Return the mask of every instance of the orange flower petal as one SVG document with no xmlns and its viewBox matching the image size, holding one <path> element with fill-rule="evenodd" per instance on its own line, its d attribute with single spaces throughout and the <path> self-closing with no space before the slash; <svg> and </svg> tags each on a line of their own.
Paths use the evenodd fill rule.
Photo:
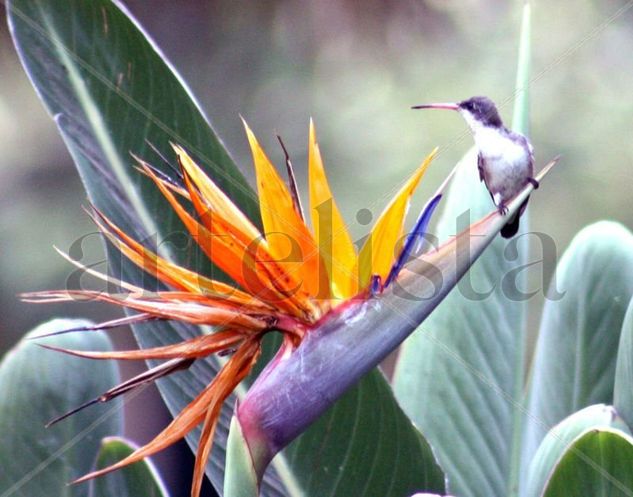
<svg viewBox="0 0 633 497">
<path fill-rule="evenodd" d="M 243 233 L 245 242 L 248 243 L 263 237 L 259 231 L 242 212 L 230 199 L 200 168 L 191 158 L 183 148 L 177 145 L 172 144 L 178 158 L 179 163 L 187 177 L 191 180 L 200 193 L 200 196 L 205 200 L 208 209 L 211 209 L 216 212 L 234 228 L 236 234 Z"/>
<path fill-rule="evenodd" d="M 257 357 L 259 353 L 259 341 L 249 341 L 240 347 L 236 353 L 229 360 L 210 384 L 186 407 L 182 410 L 162 432 L 147 444 L 141 447 L 122 460 L 108 467 L 88 474 L 72 482 L 79 483 L 108 473 L 141 460 L 158 452 L 180 440 L 196 426 L 204 420 L 211 405 L 222 402 L 228 395 L 225 385 L 233 385 L 233 378 Z"/>
<path fill-rule="evenodd" d="M 262 220 L 266 238 L 268 242 L 271 254 L 302 283 L 301 291 L 305 292 L 313 297 L 327 298 L 329 291 L 329 285 L 327 273 L 321 259 L 316 243 L 306 225 L 295 210 L 291 194 L 266 155 L 248 125 L 244 124 L 251 149 L 256 173 Z M 296 254 L 295 248 L 300 250 Z"/>
<path fill-rule="evenodd" d="M 257 279 L 265 283 L 269 289 L 274 289 L 279 297 L 286 298 L 300 308 L 309 313 L 314 310 L 307 296 L 301 292 L 296 292 L 300 287 L 300 282 L 294 279 L 294 275 L 290 274 L 283 266 L 276 262 L 270 251 L 267 243 L 258 232 L 253 239 L 250 234 L 241 231 L 218 212 L 209 210 L 206 199 L 202 198 L 192 181 L 185 172 L 184 179 L 189 192 L 189 197 L 201 220 L 204 227 L 217 237 L 231 238 L 239 248 L 235 251 L 248 254 L 248 259 L 253 263 Z"/>
<path fill-rule="evenodd" d="M 191 324 L 225 326 L 233 325 L 252 330 L 264 330 L 277 320 L 274 314 L 260 310 L 252 310 L 236 307 L 226 307 L 210 299 L 202 303 L 197 299 L 170 298 L 149 292 L 137 293 L 121 293 L 117 294 L 85 290 L 55 290 L 25 294 L 26 301 L 44 303 L 71 301 L 96 301 L 105 302 L 140 311 L 149 313 L 156 317 L 164 319 L 185 321 Z"/>
<path fill-rule="evenodd" d="M 84 358 L 99 360 L 139 360 L 185 358 L 199 358 L 234 347 L 245 339 L 246 333 L 234 330 L 224 330 L 211 334 L 197 336 L 193 338 L 176 344 L 144 349 L 117 351 L 86 351 L 62 348 L 43 344 L 38 344 L 45 348 Z"/>
<path fill-rule="evenodd" d="M 307 301 L 300 299 L 299 293 L 286 294 L 276 285 L 277 281 L 271 281 L 268 277 L 263 278 L 257 266 L 254 255 L 244 247 L 242 243 L 227 232 L 211 232 L 191 216 L 176 199 L 171 191 L 155 176 L 151 170 L 147 169 L 146 174 L 151 177 L 176 212 L 187 229 L 207 256 L 222 270 L 246 290 L 261 300 L 273 303 L 289 312 L 297 314 L 310 311 Z"/>
<path fill-rule="evenodd" d="M 318 243 L 320 252 L 329 275 L 332 287 L 332 293 L 339 298 L 352 297 L 357 291 L 356 285 L 357 279 L 355 272 L 357 261 L 356 250 L 330 189 L 325 172 L 313 122 L 310 119 L 309 144 L 309 157 L 308 161 L 309 175 L 310 211 L 315 237 Z"/>
<path fill-rule="evenodd" d="M 199 496 L 207 462 L 213 443 L 213 438 L 223 402 L 244 378 L 249 374 L 261 351 L 259 342 L 253 341 L 244 344 L 235 354 L 227 364 L 227 374 L 217 382 L 216 397 L 212 399 L 206 414 L 203 427 L 198 444 L 195 460 L 191 496 L 195 497 Z"/>
<path fill-rule="evenodd" d="M 172 263 L 154 253 L 127 235 L 99 211 L 95 209 L 96 216 L 92 216 L 94 221 L 100 229 L 119 250 L 129 259 L 139 267 L 150 274 L 154 275 L 165 283 L 173 287 L 190 292 L 219 298 L 246 305 L 259 305 L 265 308 L 271 308 L 253 296 L 225 283 L 207 278 L 195 272 Z M 110 277 L 105 276 L 106 281 L 111 281 Z"/>
<path fill-rule="evenodd" d="M 234 347 L 245 339 L 246 333 L 235 330 L 224 330 L 208 335 L 201 335 L 179 343 L 145 349 L 123 350 L 117 350 L 106 352 L 96 352 L 83 350 L 67 349 L 44 344 L 37 344 L 42 347 L 73 356 L 100 360 L 111 359 L 125 361 L 135 361 L 151 359 L 200 358 Z"/>
<path fill-rule="evenodd" d="M 402 241 L 404 222 L 404 218 L 410 202 L 410 198 L 437 152 L 437 147 L 422 163 L 409 179 L 404 184 L 396 195 L 383 211 L 374 226 L 369 236 L 360 251 L 359 258 L 359 266 L 360 288 L 366 288 L 371 280 L 372 275 L 379 275 L 383 283 L 387 277 L 396 256 L 399 251 L 397 245 Z"/>
</svg>

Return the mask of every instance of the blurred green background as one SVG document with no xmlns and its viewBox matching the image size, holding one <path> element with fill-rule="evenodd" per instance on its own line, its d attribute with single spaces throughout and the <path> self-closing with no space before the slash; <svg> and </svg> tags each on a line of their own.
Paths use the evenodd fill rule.
<svg viewBox="0 0 633 497">
<path fill-rule="evenodd" d="M 501 116 L 510 123 L 522 2 L 429 0 L 381 1 L 198 1 L 138 0 L 124 2 L 187 82 L 244 173 L 252 178 L 249 152 L 239 117 L 243 114 L 273 159 L 281 166 L 283 159 L 274 132 L 284 136 L 301 183 L 305 185 L 307 129 L 310 115 L 315 119 L 321 148 L 334 193 L 353 234 L 359 239 L 368 229 L 355 219 L 359 210 L 367 208 L 376 215 L 399 184 L 437 144 L 441 151 L 426 177 L 413 205 L 415 212 L 472 143 L 464 122 L 454 113 L 411 111 L 409 106 L 425 102 L 459 100 L 478 94 L 489 96 L 499 104 Z M 552 236 L 560 254 L 576 231 L 590 222 L 607 217 L 633 227 L 633 60 L 633 1 L 582 1 L 540 2 L 533 6 L 533 50 L 531 94 L 531 135 L 538 167 L 558 153 L 564 158 L 531 201 L 531 229 Z M 18 61 L 5 22 L 0 24 L 0 353 L 13 345 L 27 330 L 54 316 L 84 316 L 97 320 L 117 317 L 116 309 L 85 304 L 67 307 L 26 305 L 15 297 L 19 292 L 63 287 L 71 269 L 52 249 L 53 244 L 67 251 L 76 240 L 95 231 L 81 207 L 87 203 L 76 171 L 51 119 L 46 114 Z M 141 443 L 166 422 L 157 412 L 154 426 L 130 417 L 128 432 Z M 91 257 L 98 261 L 101 251 L 96 237 L 89 237 Z M 531 289 L 541 289 L 541 268 L 537 266 Z M 536 317 L 543 298 L 541 292 L 532 301 Z M 130 405 L 146 403 L 142 395 Z M 543 274 L 548 278 L 553 268 L 546 267 Z M 533 258 L 540 257 L 537 245 Z"/>
</svg>

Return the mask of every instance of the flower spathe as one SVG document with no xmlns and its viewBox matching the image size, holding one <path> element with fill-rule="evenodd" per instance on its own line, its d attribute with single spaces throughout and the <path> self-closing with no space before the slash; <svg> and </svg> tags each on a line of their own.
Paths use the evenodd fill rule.
<svg viewBox="0 0 633 497">
<path fill-rule="evenodd" d="M 259 355 L 263 336 L 274 329 L 284 335 L 284 350 L 291 354 L 320 319 L 350 299 L 380 290 L 395 264 L 402 265 L 398 255 L 404 232 L 404 219 L 411 197 L 435 154 L 431 153 L 402 186 L 384 210 L 360 250 L 355 247 L 328 184 L 314 127 L 310 121 L 308 150 L 309 206 L 310 228 L 287 184 L 280 176 L 245 122 L 246 133 L 253 157 L 263 232 L 259 230 L 203 171 L 180 145 L 172 145 L 181 171 L 177 182 L 170 179 L 139 158 L 139 168 L 157 187 L 206 256 L 236 283 L 232 285 L 205 276 L 172 262 L 134 240 L 96 208 L 91 214 L 99 229 L 126 258 L 161 281 L 169 289 L 152 292 L 127 282 L 118 281 L 121 291 L 115 294 L 84 290 L 60 290 L 25 294 L 25 300 L 47 302 L 92 299 L 116 304 L 139 313 L 115 323 L 163 319 L 215 326 L 217 331 L 172 345 L 134 351 L 91 352 L 68 350 L 64 352 L 86 358 L 131 360 L 164 359 L 165 363 L 105 393 L 93 401 L 106 401 L 142 383 L 188 366 L 195 360 L 216 353 L 232 353 L 213 380 L 150 442 L 116 464 L 81 477 L 76 482 L 84 481 L 141 460 L 176 442 L 201 423 L 202 429 L 197 449 L 191 496 L 198 497 L 221 406 L 224 401 L 251 370 Z M 76 265 L 99 278 L 112 279 L 71 260 Z M 110 322 L 100 325 L 104 329 L 115 325 Z"/>
</svg>

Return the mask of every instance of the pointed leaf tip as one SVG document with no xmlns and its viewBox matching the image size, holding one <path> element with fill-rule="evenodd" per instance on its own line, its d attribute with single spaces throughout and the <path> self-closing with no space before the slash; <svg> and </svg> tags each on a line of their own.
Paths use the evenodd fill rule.
<svg viewBox="0 0 633 497">
<path fill-rule="evenodd" d="M 242 428 L 236 415 L 234 415 L 231 422 L 227 443 L 226 462 L 226 470 L 224 476 L 224 497 L 258 497 L 258 479 L 256 465 L 253 459 L 251 451 L 242 431 Z"/>
<path fill-rule="evenodd" d="M 587 432 L 608 429 L 615 429 L 630 435 L 630 431 L 623 419 L 619 417 L 618 413 L 614 407 L 603 404 L 596 404 L 584 408 L 570 415 L 550 429 L 526 468 L 526 480 L 521 492 L 522 497 L 542 497 L 548 481 L 551 477 L 554 470 L 564 456 L 569 453 L 570 447 Z M 596 495 L 591 492 L 586 495 Z M 569 495 L 585 495 L 585 494 L 574 494 Z"/>
</svg>

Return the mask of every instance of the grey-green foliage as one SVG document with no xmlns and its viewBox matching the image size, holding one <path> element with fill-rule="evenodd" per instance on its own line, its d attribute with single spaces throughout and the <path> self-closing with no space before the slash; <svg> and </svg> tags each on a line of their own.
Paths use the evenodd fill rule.
<svg viewBox="0 0 633 497">
<path fill-rule="evenodd" d="M 499 325 L 521 330 L 521 323 L 490 319 L 479 303 L 443 304 L 439 311 L 406 346 L 395 379 L 395 387 L 405 408 L 439 452 L 441 462 L 447 472 L 449 490 L 459 496 L 480 495 L 502 496 L 517 489 L 503 489 L 492 485 L 508 476 L 506 447 L 513 443 L 507 426 L 500 422 L 505 408 L 523 413 L 521 475 L 520 493 L 525 496 L 560 495 L 564 475 L 580 479 L 569 483 L 570 495 L 576 495 L 585 480 L 587 485 L 597 485 L 600 481 L 618 495 L 631 495 L 633 488 L 618 486 L 618 477 L 628 486 L 633 469 L 617 462 L 617 458 L 630 454 L 630 426 L 624 422 L 633 419 L 631 362 L 633 356 L 632 321 L 633 311 L 626 312 L 633 295 L 633 236 L 624 226 L 611 222 L 598 222 L 582 230 L 574 239 L 559 263 L 548 294 L 533 360 L 527 400 L 524 408 L 494 381 L 496 371 L 513 363 L 514 351 L 501 348 L 504 342 L 489 332 Z M 499 314 L 505 305 L 502 297 L 493 309 Z M 589 436 L 606 427 L 610 429 L 609 435 Z M 578 457 L 578 450 L 590 450 L 586 458 Z"/>
<path fill-rule="evenodd" d="M 625 312 L 633 294 L 633 235 L 621 225 L 610 222 L 599 222 L 584 229 L 576 236 L 562 258 L 556 272 L 556 279 L 551 288 L 544 309 L 534 357 L 526 411 L 522 451 L 523 465 L 527 466 L 548 430 L 569 415 L 586 406 L 599 403 L 613 404 L 616 359 Z"/>
<path fill-rule="evenodd" d="M 523 215 L 521 232 L 510 242 L 498 237 L 443 303 L 402 347 L 393 381 L 394 390 L 406 412 L 431 442 L 446 473 L 450 492 L 464 496 L 508 495 L 515 491 L 519 471 L 520 409 L 525 348 L 524 330 L 527 301 L 520 293 L 524 285 L 528 246 L 525 234 L 529 222 L 527 212 Z M 491 204 L 488 192 L 478 178 L 476 153 L 472 149 L 463 159 L 452 182 L 436 232 L 440 241 L 457 233 L 465 217 L 478 218 L 490 210 Z M 531 6 L 526 2 L 523 12 L 517 68 L 514 110 L 512 128 L 518 132 L 528 135 Z"/>
<path fill-rule="evenodd" d="M 520 391 L 515 391 L 516 377 L 522 374 L 520 356 L 523 350 L 523 321 L 525 301 L 509 302 L 499 276 L 521 266 L 521 260 L 512 260 L 505 257 L 507 242 L 500 238 L 492 244 L 450 295 L 403 346 L 394 377 L 394 389 L 405 411 L 420 428 L 437 452 L 440 463 L 448 474 L 449 490 L 459 495 L 479 496 L 504 495 L 507 491 L 512 449 L 515 404 L 520 401 Z M 474 219 L 489 208 L 490 200 L 485 188 L 477 186 L 475 155 L 471 153 L 464 159 L 449 192 L 445 211 L 439 225 L 440 238 L 456 232 L 455 219 L 470 206 L 476 205 Z"/>
<path fill-rule="evenodd" d="M 119 401 L 114 401 L 107 405 L 93 406 L 48 428 L 44 427 L 47 422 L 89 400 L 111 387 L 119 380 L 115 363 L 98 362 L 72 357 L 40 347 L 36 343 L 87 350 L 111 350 L 110 341 L 101 333 L 64 335 L 40 340 L 27 339 L 49 332 L 84 325 L 86 321 L 70 320 L 54 320 L 35 329 L 4 356 L 0 368 L 0 495 L 8 497 L 58 496 L 79 497 L 88 495 L 88 484 L 68 486 L 69 482 L 90 471 L 94 463 L 102 437 L 122 432 L 122 418 Z"/>
<path fill-rule="evenodd" d="M 632 298 L 625 316 L 619 343 L 616 368 L 614 390 L 614 406 L 630 427 L 633 426 L 633 300 Z"/>
</svg>

